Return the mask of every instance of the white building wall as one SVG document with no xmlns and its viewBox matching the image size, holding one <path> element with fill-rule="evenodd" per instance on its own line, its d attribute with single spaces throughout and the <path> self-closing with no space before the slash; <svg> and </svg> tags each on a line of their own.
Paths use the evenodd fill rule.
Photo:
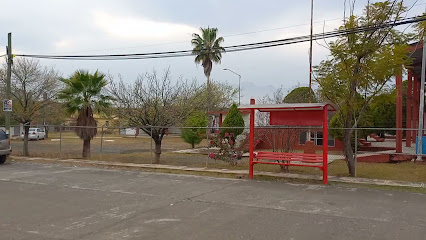
<svg viewBox="0 0 426 240">
<path fill-rule="evenodd" d="M 250 114 L 248 113 L 243 113 L 242 116 L 244 121 L 245 127 L 249 127 L 250 125 Z M 227 114 L 223 114 L 222 117 L 222 124 L 225 119 Z"/>
</svg>

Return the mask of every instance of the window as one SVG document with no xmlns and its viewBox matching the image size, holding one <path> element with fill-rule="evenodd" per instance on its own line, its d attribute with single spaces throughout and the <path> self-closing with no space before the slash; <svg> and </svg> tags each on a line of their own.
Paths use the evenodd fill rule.
<svg viewBox="0 0 426 240">
<path fill-rule="evenodd" d="M 322 132 L 311 132 L 311 139 L 315 144 L 316 145 L 322 146 L 323 144 L 323 136 Z"/>
<path fill-rule="evenodd" d="M 308 132 L 304 131 L 300 133 L 299 139 L 299 143 L 300 145 L 304 145 L 307 140 L 307 133 Z"/>
<path fill-rule="evenodd" d="M 318 132 L 312 131 L 311 134 L 311 141 L 313 141 L 315 145 L 322 146 L 323 144 L 323 134 L 322 132 Z M 308 132 L 306 131 L 300 133 L 299 142 L 300 145 L 304 145 L 307 140 Z M 328 139 L 328 146 L 333 147 L 335 146 L 335 139 L 331 136 L 329 134 Z"/>
<path fill-rule="evenodd" d="M 6 133 L 2 130 L 0 130 L 0 140 L 4 140 L 9 138 L 8 137 Z"/>
</svg>

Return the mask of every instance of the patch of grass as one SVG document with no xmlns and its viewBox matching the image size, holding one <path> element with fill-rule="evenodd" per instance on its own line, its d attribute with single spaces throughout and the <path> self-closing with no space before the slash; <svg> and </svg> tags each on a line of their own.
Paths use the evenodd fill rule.
<svg viewBox="0 0 426 240">
<path fill-rule="evenodd" d="M 99 138 L 91 140 L 91 146 L 92 160 L 99 160 L 115 162 L 132 163 L 153 163 L 154 159 L 154 155 L 151 151 L 151 146 L 152 140 L 148 137 L 121 137 L 117 138 L 104 139 L 102 142 L 102 155 L 101 152 L 101 142 Z M 178 150 L 189 149 L 190 145 L 186 143 L 179 137 L 175 135 L 170 135 L 165 138 L 162 145 L 161 164 L 192 167 L 204 167 L 221 169 L 240 170 L 248 170 L 248 158 L 246 157 L 241 160 L 238 165 L 232 167 L 229 163 L 217 160 L 208 159 L 206 154 L 195 154 L 177 153 L 172 151 Z M 426 182 L 426 164 L 407 162 L 397 164 L 385 163 L 371 163 L 359 162 L 357 165 L 357 176 L 363 178 L 417 182 Z M 30 156 L 35 157 L 58 158 L 81 158 L 83 141 L 75 137 L 62 139 L 60 154 L 60 142 L 51 140 L 31 141 L 29 143 Z M 328 167 L 330 176 L 337 176 L 344 177 L 348 176 L 348 170 L 344 160 L 334 160 Z M 318 168 L 302 167 L 290 167 L 289 173 L 316 175 L 322 175 L 322 173 Z M 281 172 L 280 166 L 272 165 L 257 164 L 254 171 L 277 172 Z M 22 148 L 23 142 L 20 140 L 12 140 L 13 155 L 22 155 Z M 74 132 L 67 132 L 68 136 L 76 136 Z M 207 142 L 204 140 L 199 146 L 206 146 Z"/>
<path fill-rule="evenodd" d="M 375 163 L 357 162 L 357 177 L 364 178 L 388 180 L 394 180 L 414 182 L 426 182 L 426 164 L 410 162 L 396 163 Z M 345 160 L 336 160 L 328 165 L 328 172 L 330 176 L 334 176 L 345 177 L 349 176 L 347 166 Z M 321 171 L 315 168 L 303 167 L 290 167 L 290 173 L 317 175 L 322 175 Z M 255 170 L 264 171 L 269 171 L 280 168 L 276 166 L 255 165 Z"/>
</svg>

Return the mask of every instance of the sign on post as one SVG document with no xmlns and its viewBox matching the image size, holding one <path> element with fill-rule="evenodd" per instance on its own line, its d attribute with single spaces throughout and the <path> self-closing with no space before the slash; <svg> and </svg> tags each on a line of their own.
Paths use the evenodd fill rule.
<svg viewBox="0 0 426 240">
<path fill-rule="evenodd" d="M 3 102 L 3 111 L 6 112 L 11 112 L 12 110 L 12 100 L 8 99 L 4 99 Z"/>
</svg>

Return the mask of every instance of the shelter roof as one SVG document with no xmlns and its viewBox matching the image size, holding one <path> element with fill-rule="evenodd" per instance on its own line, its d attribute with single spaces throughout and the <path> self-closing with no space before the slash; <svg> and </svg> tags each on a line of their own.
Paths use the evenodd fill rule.
<svg viewBox="0 0 426 240">
<path fill-rule="evenodd" d="M 246 105 L 242 105 L 238 108 L 242 110 L 254 109 L 258 110 L 262 112 L 281 111 L 300 111 L 317 110 L 321 110 L 326 106 L 329 112 L 330 111 L 335 111 L 335 108 L 331 105 L 327 103 L 285 103 L 281 104 L 262 104 Z"/>
</svg>

